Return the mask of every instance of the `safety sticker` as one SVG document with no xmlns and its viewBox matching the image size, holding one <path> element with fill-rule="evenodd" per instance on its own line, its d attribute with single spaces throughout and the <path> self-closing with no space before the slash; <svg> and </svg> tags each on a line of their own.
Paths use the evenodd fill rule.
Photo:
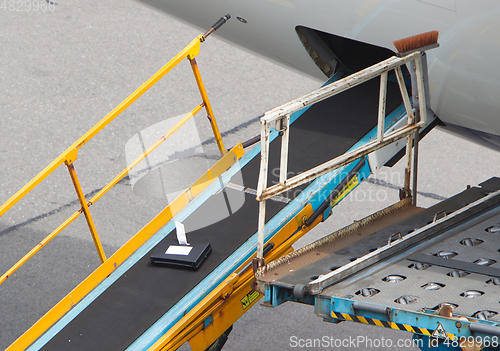
<svg viewBox="0 0 500 351">
<path fill-rule="evenodd" d="M 444 338 L 444 339 L 448 338 L 448 336 L 442 324 L 438 322 L 438 327 L 433 331 L 432 335 L 433 337 Z"/>
<path fill-rule="evenodd" d="M 333 199 L 331 202 L 331 207 L 335 206 L 335 205 L 339 202 L 351 191 L 359 184 L 359 181 L 357 175 L 354 175 L 349 181 L 343 188 Z"/>
<path fill-rule="evenodd" d="M 241 299 L 241 301 L 243 309 L 245 309 L 261 296 L 259 292 L 252 290 L 246 295 L 246 296 Z"/>
</svg>

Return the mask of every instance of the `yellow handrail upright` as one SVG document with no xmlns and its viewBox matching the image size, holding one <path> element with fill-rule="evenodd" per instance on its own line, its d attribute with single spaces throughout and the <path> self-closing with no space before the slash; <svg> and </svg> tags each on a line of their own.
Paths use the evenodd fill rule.
<svg viewBox="0 0 500 351">
<path fill-rule="evenodd" d="M 195 58 L 191 58 L 188 56 L 196 80 L 202 99 L 204 103 L 207 114 L 207 118 L 208 118 L 212 128 L 221 156 L 223 156 L 226 152 L 216 121 L 214 117 L 214 114 L 205 89 Z"/>
<path fill-rule="evenodd" d="M 67 167 L 69 172 L 77 194 L 79 200 L 82 207 L 81 210 L 84 214 L 90 231 L 95 245 L 100 259 L 103 264 L 106 260 L 106 256 L 99 237 L 93 220 L 86 200 L 78 178 L 73 164 L 66 162 Z"/>
</svg>

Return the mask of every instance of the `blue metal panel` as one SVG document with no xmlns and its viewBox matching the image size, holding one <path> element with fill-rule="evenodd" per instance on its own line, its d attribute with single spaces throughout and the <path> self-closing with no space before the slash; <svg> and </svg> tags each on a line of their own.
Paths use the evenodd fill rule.
<svg viewBox="0 0 500 351">
<path fill-rule="evenodd" d="M 447 351 L 461 350 L 460 345 L 471 344 L 473 339 L 483 341 L 484 350 L 500 350 L 500 340 L 499 336 L 486 333 L 471 333 L 469 325 L 474 324 L 481 324 L 491 326 L 498 326 L 498 323 L 481 320 L 448 318 L 431 313 L 410 311 L 391 307 L 388 313 L 376 313 L 364 310 L 358 310 L 354 308 L 355 301 L 352 296 L 340 297 L 333 297 L 318 295 L 300 299 L 295 298 L 290 289 L 272 285 L 266 287 L 267 296 L 272 295 L 272 305 L 277 306 L 287 301 L 301 302 L 315 306 L 315 314 L 327 321 L 337 324 L 341 319 L 332 318 L 332 315 L 342 315 L 348 317 L 341 320 L 358 319 L 354 321 L 362 323 L 381 326 L 383 321 L 385 327 L 414 333 L 414 345 L 425 351 L 449 350 Z M 439 333 L 434 334 L 436 330 L 452 337 L 448 339 L 437 336 Z M 389 307 L 366 303 L 381 310 Z"/>
<path fill-rule="evenodd" d="M 457 338 L 450 338 L 451 341 L 456 340 L 461 337 L 469 339 L 479 337 L 486 341 L 489 340 L 495 347 L 499 346 L 500 338 L 492 334 L 471 332 L 470 327 L 471 324 L 481 324 L 487 326 L 498 326 L 497 322 L 481 320 L 477 320 L 470 318 L 466 319 L 448 318 L 436 315 L 434 311 L 429 313 L 412 311 L 391 307 L 381 306 L 390 309 L 388 314 L 375 313 L 363 310 L 356 310 L 353 305 L 355 301 L 350 298 L 342 297 L 331 297 L 330 311 L 325 310 L 327 305 L 323 304 L 322 313 L 334 313 L 339 314 L 343 313 L 360 317 L 395 323 L 399 325 L 392 328 L 424 335 L 424 334 L 413 328 L 426 329 L 428 333 L 432 334 L 436 329 L 441 328 L 446 334 L 453 334 Z M 447 342 L 447 347 L 453 348 L 456 343 Z M 424 344 L 429 345 L 429 341 Z"/>
<path fill-rule="evenodd" d="M 331 302 L 329 297 L 322 297 L 321 295 L 317 295 L 314 302 L 315 310 L 315 314 L 322 318 L 326 321 L 333 323 L 338 323 L 341 321 L 339 320 L 334 318 L 333 319 L 330 310 L 331 312 Z"/>
<path fill-rule="evenodd" d="M 422 328 L 433 331 L 441 324 L 446 332 L 454 335 L 458 335 L 467 337 L 471 335 L 468 326 L 469 322 L 465 321 L 461 321 L 457 324 L 457 320 L 443 317 L 433 314 L 411 311 L 390 307 L 390 310 L 388 314 L 375 313 L 363 310 L 356 310 L 353 306 L 354 300 L 348 298 L 332 297 L 331 300 L 331 312 L 340 313 L 344 313 L 383 321 L 392 322 L 398 324 Z"/>
<path fill-rule="evenodd" d="M 264 304 L 271 306 L 272 302 L 272 296 L 273 286 L 269 285 L 266 285 L 265 288 L 264 300 Z"/>
</svg>

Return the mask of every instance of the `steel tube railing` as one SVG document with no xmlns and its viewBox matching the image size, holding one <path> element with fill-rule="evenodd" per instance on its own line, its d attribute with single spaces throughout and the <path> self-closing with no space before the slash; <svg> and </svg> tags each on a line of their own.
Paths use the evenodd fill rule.
<svg viewBox="0 0 500 351">
<path fill-rule="evenodd" d="M 124 100 L 114 109 L 58 157 L 14 195 L 2 205 L 0 207 L 0 217 L 2 216 L 22 198 L 45 179 L 51 173 L 71 157 L 73 162 L 76 158 L 74 156 L 83 145 L 84 145 L 107 126 L 112 121 L 156 83 L 187 56 L 194 57 L 199 53 L 199 47 L 202 37 L 201 34 L 143 84 Z"/>
</svg>

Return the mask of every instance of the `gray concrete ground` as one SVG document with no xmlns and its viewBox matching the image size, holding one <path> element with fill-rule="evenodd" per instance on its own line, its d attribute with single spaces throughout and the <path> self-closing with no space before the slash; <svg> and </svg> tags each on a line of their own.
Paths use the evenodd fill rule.
<svg viewBox="0 0 500 351">
<path fill-rule="evenodd" d="M 49 9 L 35 0 L 23 2 L 6 1 L 0 11 L 0 204 L 5 201 L 195 37 L 199 31 L 130 1 L 83 2 L 71 1 L 59 2 Z M 320 83 L 294 73 L 228 45 L 212 36 L 203 46 L 198 62 L 226 144 L 231 145 L 258 134 L 258 117 L 267 110 L 318 87 Z M 98 266 L 98 258 L 83 218 L 79 218 L 21 269 L 0 286 L 0 350 L 6 347 Z M 188 111 L 201 102 L 187 61 L 172 72 L 81 150 L 75 166 L 85 192 L 90 195 L 102 187 L 126 166 L 125 144 L 133 135 L 154 124 Z M 396 340 L 410 338 L 409 334 L 346 323 L 331 325 L 315 317 L 311 307 L 288 303 L 273 310 L 256 306 L 236 323 L 224 350 L 272 349 L 287 350 L 297 348 L 291 338 L 321 338 L 325 336 L 341 339 L 362 335 L 372 339 L 384 337 L 395 341 L 392 349 L 410 349 L 396 346 Z M 421 206 L 428 206 L 499 173 L 498 154 L 435 129 L 421 143 L 419 185 Z M 4 272 L 79 207 L 67 171 L 62 167 L 0 219 L 0 272 Z M 165 199 L 137 194 L 125 180 L 91 209 L 106 252 L 109 256 L 165 206 Z M 332 231 L 397 200 L 397 188 L 402 182 L 402 163 L 391 169 L 382 169 L 336 208 L 333 217 L 300 241 L 297 246 L 304 245 Z M 217 153 L 205 118 L 200 114 L 195 120 L 205 153 L 212 162 Z M 385 347 L 365 347 L 371 351 Z"/>
</svg>

